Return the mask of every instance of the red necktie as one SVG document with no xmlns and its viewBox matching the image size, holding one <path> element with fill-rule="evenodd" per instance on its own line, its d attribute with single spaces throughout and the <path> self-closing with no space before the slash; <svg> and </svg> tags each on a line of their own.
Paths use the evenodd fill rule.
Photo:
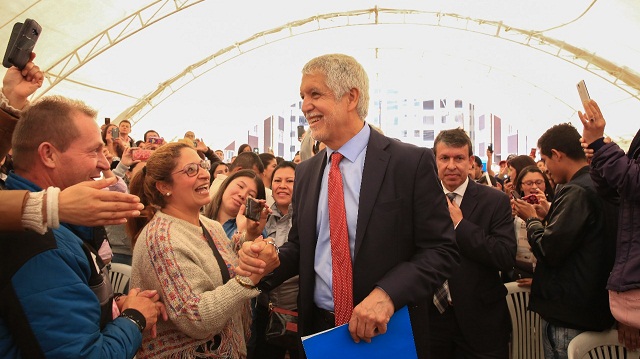
<svg viewBox="0 0 640 359">
<path fill-rule="evenodd" d="M 342 176 L 338 165 L 344 156 L 338 152 L 334 152 L 331 156 L 331 165 L 329 173 L 328 186 L 328 200 L 332 265 L 333 294 L 334 304 L 335 322 L 336 326 L 344 324 L 349 322 L 353 308 L 352 262 L 351 260 L 347 225 Z"/>
</svg>

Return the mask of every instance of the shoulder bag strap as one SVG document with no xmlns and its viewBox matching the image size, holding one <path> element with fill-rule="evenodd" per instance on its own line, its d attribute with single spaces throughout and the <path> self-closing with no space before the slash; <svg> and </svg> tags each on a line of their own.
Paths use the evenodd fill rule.
<svg viewBox="0 0 640 359">
<path fill-rule="evenodd" d="M 226 284 L 230 279 L 229 270 L 225 262 L 217 248 L 209 232 L 201 221 L 200 223 L 201 227 L 209 245 L 217 261 L 220 268 L 221 273 L 223 280 L 223 284 Z"/>
</svg>

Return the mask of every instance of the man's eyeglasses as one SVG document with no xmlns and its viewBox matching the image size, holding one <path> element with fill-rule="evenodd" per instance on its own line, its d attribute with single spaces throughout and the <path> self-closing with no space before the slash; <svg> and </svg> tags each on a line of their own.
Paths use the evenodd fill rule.
<svg viewBox="0 0 640 359">
<path fill-rule="evenodd" d="M 202 161 L 195 163 L 197 162 L 186 164 L 181 170 L 171 173 L 174 174 L 184 172 L 187 176 L 191 177 L 196 176 L 199 172 L 199 167 L 200 167 L 208 171 L 210 170 L 211 166 L 211 162 L 208 160 L 202 160 Z"/>
<path fill-rule="evenodd" d="M 535 184 L 538 186 L 542 186 L 540 185 L 544 184 L 544 180 L 537 180 L 535 181 L 526 181 L 522 182 L 522 184 L 528 186 L 533 186 L 531 185 Z"/>
</svg>

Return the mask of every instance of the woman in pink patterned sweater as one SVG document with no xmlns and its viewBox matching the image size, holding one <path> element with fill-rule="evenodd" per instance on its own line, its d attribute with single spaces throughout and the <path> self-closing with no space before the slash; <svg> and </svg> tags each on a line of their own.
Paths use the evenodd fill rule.
<svg viewBox="0 0 640 359">
<path fill-rule="evenodd" d="M 246 358 L 246 341 L 249 335 L 251 316 L 248 304 L 250 299 L 258 295 L 259 291 L 254 286 L 263 276 L 240 277 L 235 275 L 234 269 L 237 264 L 237 254 L 219 223 L 200 215 L 200 208 L 209 202 L 209 183 L 208 162 L 202 161 L 195 150 L 182 143 L 170 143 L 156 150 L 147 163 L 147 167 L 133 179 L 130 185 L 130 192 L 139 196 L 145 206 L 146 216 L 128 221 L 128 228 L 134 239 L 134 244 L 131 286 L 158 290 L 167 309 L 170 321 L 157 323 L 157 337 L 145 336 L 137 358 L 183 358 L 187 357 Z M 277 257 L 269 258 L 270 265 L 264 273 L 269 273 L 278 263 Z M 246 228 L 246 218 L 239 218 L 239 228 Z M 246 236 L 241 232 L 236 236 Z"/>
</svg>

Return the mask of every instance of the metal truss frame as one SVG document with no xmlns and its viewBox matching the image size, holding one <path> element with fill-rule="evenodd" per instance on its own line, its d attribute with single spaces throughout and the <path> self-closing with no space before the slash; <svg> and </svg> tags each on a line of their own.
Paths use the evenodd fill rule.
<svg viewBox="0 0 640 359">
<path fill-rule="evenodd" d="M 589 51 L 574 46 L 563 41 L 546 36 L 541 32 L 511 27 L 500 21 L 493 21 L 468 17 L 453 13 L 449 13 L 404 9 L 376 8 L 322 14 L 291 22 L 275 28 L 259 32 L 248 38 L 234 43 L 187 67 L 183 71 L 160 84 L 157 88 L 140 99 L 133 105 L 118 115 L 116 121 L 127 119 L 135 124 L 162 102 L 194 80 L 224 63 L 244 54 L 275 42 L 312 32 L 343 27 L 385 24 L 434 26 L 472 32 L 513 42 L 542 52 L 573 64 L 607 81 L 640 101 L 640 74 L 627 67 L 618 65 Z M 177 1 L 166 0 L 155 2 L 101 33 L 46 71 L 49 87 L 40 96 L 64 79 L 77 69 L 110 47 L 152 24 L 174 13 L 204 0 L 184 1 L 178 5 Z M 175 3 L 175 8 L 167 7 L 167 3 Z"/>
</svg>

